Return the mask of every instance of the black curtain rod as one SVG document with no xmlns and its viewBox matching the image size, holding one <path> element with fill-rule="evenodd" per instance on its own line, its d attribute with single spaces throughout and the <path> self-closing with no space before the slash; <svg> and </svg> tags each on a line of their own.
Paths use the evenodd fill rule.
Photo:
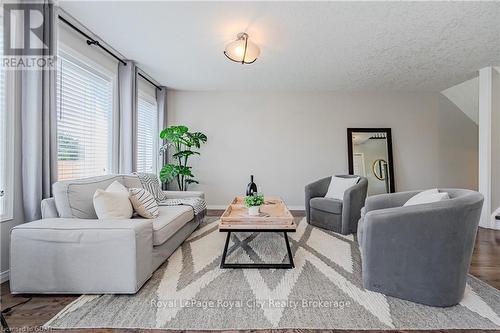
<svg viewBox="0 0 500 333">
<path fill-rule="evenodd" d="M 157 85 L 144 75 L 142 73 L 138 72 L 139 77 L 140 76 L 149 83 L 161 91 L 162 89 L 161 87 Z"/>
<path fill-rule="evenodd" d="M 102 45 L 96 40 L 91 37 L 77 27 L 60 15 L 59 14 L 58 18 L 86 38 L 87 38 L 87 44 L 90 45 L 95 45 L 99 47 L 124 65 L 127 65 L 125 64 L 127 63 L 117 56 L 112 52 Z"/>
<path fill-rule="evenodd" d="M 90 45 L 95 45 L 99 47 L 114 58 L 126 66 L 127 64 L 126 62 L 109 50 L 105 47 L 99 43 L 99 41 L 94 39 L 70 22 L 60 15 L 58 15 L 58 18 L 69 26 L 76 31 L 82 35 L 87 39 L 87 44 Z M 157 89 L 162 90 L 162 88 L 157 85 L 149 79 L 144 75 L 139 72 L 138 74 L 144 79 L 151 84 L 157 88 Z"/>
</svg>

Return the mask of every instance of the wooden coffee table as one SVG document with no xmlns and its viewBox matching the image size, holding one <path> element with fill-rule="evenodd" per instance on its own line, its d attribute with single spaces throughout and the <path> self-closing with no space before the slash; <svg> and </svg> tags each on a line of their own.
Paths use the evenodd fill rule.
<svg viewBox="0 0 500 333">
<path fill-rule="evenodd" d="M 288 238 L 287 233 L 296 231 L 296 225 L 293 221 L 293 217 L 284 202 L 280 198 L 272 197 L 266 197 L 259 216 L 252 216 L 248 215 L 247 209 L 244 205 L 244 197 L 236 197 L 228 207 L 220 218 L 219 227 L 219 232 L 227 232 L 227 235 L 221 261 L 220 268 L 273 268 L 289 269 L 294 268 L 293 258 Z M 232 232 L 278 232 L 283 233 L 288 256 L 288 263 L 226 263 L 226 259 L 230 237 Z"/>
</svg>

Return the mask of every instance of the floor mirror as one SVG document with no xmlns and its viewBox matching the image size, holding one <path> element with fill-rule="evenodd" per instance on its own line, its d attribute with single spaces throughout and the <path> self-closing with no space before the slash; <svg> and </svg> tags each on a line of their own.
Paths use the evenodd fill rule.
<svg viewBox="0 0 500 333">
<path fill-rule="evenodd" d="M 363 176 L 368 179 L 368 191 L 367 195 L 371 195 L 395 192 L 394 171 L 391 130 L 390 128 L 347 128 L 348 154 L 348 160 L 349 174 L 353 174 Z"/>
</svg>

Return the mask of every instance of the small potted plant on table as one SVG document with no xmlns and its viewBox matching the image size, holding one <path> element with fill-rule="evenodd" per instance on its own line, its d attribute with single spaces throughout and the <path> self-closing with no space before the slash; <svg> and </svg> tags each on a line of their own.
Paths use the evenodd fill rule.
<svg viewBox="0 0 500 333">
<path fill-rule="evenodd" d="M 264 202 L 264 195 L 262 194 L 258 194 L 254 193 L 253 195 L 246 196 L 245 199 L 245 205 L 248 209 L 248 215 L 253 216 L 258 216 L 260 213 L 260 207 Z"/>
</svg>

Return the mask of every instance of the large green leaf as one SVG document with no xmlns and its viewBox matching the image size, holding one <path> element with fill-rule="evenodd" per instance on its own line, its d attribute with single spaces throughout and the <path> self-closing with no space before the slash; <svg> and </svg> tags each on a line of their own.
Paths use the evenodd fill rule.
<svg viewBox="0 0 500 333">
<path fill-rule="evenodd" d="M 183 176 L 190 177 L 194 177 L 194 176 L 191 171 L 191 167 L 183 166 L 177 166 L 177 170 L 178 174 Z"/>
<path fill-rule="evenodd" d="M 172 126 L 165 129 L 160 132 L 160 138 L 161 138 L 174 143 L 181 143 L 186 144 L 188 143 L 184 136 L 188 131 L 189 129 L 185 126 L 179 125 L 181 126 Z"/>
<path fill-rule="evenodd" d="M 204 134 L 200 132 L 188 133 L 190 132 L 186 133 L 187 139 L 188 143 L 189 141 L 189 146 L 196 146 L 194 147 L 199 148 L 201 147 L 201 143 L 205 143 L 207 140 L 207 136 Z"/>
<path fill-rule="evenodd" d="M 192 135 L 191 136 L 196 138 L 202 142 L 204 143 L 207 142 L 207 136 L 201 132 L 195 132 L 190 134 Z"/>
<path fill-rule="evenodd" d="M 200 153 L 195 151 L 187 150 L 183 150 L 185 151 L 180 151 L 172 155 L 172 156 L 176 158 L 181 157 L 188 157 L 195 154 L 200 155 Z"/>
<path fill-rule="evenodd" d="M 184 181 L 189 184 L 195 183 L 198 184 L 200 183 L 196 180 L 191 178 L 189 178 Z"/>
<path fill-rule="evenodd" d="M 175 179 L 179 173 L 178 166 L 171 164 L 167 164 L 162 167 L 162 168 L 160 172 L 160 178 L 162 182 L 166 182 L 168 183 Z"/>
</svg>

